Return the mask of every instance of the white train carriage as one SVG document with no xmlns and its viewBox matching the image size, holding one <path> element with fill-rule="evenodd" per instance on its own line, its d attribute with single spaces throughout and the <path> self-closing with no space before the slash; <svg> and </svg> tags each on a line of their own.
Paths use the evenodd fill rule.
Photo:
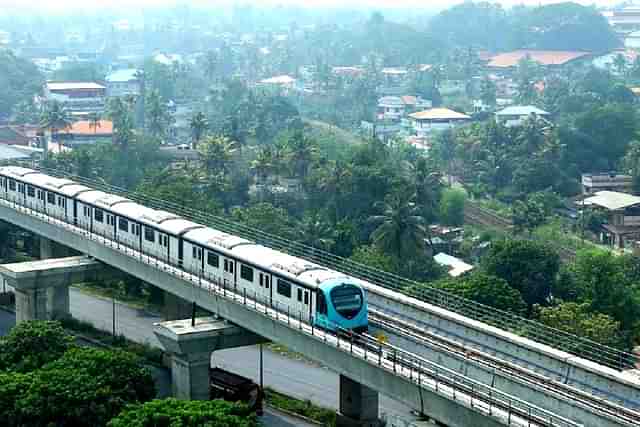
<svg viewBox="0 0 640 427">
<path fill-rule="evenodd" d="M 185 264 L 185 256 L 188 265 L 191 256 L 190 254 L 187 255 L 184 249 L 183 236 L 187 232 L 198 229 L 206 229 L 203 225 L 195 223 L 179 217 L 175 217 L 160 222 L 157 226 L 157 231 L 167 236 L 168 236 L 168 262 L 171 264 L 189 270 Z"/>
<path fill-rule="evenodd" d="M 26 186 L 26 201 L 28 206 L 45 212 L 49 215 L 73 224 L 78 224 L 75 221 L 78 216 L 76 197 L 85 192 L 92 191 L 88 187 L 78 184 L 70 180 L 52 177 L 42 174 L 36 173 L 26 175 L 24 178 Z"/>
<path fill-rule="evenodd" d="M 212 277 L 221 278 L 226 286 L 238 288 L 241 293 L 245 288 L 252 296 L 256 288 L 257 280 L 247 266 L 236 262 L 235 258 L 231 252 L 235 248 L 241 245 L 255 245 L 251 241 L 210 228 L 194 229 L 184 234 L 185 268 L 198 273 L 205 277 Z"/>
<path fill-rule="evenodd" d="M 14 166 L 0 167 L 0 173 L 3 177 L 3 189 L 6 200 L 22 204 L 24 203 L 26 192 L 25 184 L 22 182 L 25 176 L 37 172 L 31 169 Z"/>
<path fill-rule="evenodd" d="M 90 231 L 110 239 L 116 240 L 117 215 L 113 213 L 113 207 L 120 203 L 133 203 L 129 199 L 100 191 L 95 190 L 79 194 L 76 199 L 78 203 L 78 222 L 82 221 L 85 224 L 89 224 Z"/>
<path fill-rule="evenodd" d="M 169 261 L 170 255 L 169 236 L 167 232 L 161 231 L 160 225 L 166 221 L 180 219 L 180 216 L 164 211 L 147 208 L 140 213 L 139 220 L 142 226 L 142 236 L 141 240 L 143 253 L 157 257 L 165 261 Z"/>
</svg>

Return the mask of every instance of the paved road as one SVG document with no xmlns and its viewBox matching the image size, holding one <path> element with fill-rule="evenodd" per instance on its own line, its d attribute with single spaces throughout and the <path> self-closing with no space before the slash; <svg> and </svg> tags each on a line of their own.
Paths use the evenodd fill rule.
<svg viewBox="0 0 640 427">
<path fill-rule="evenodd" d="M 328 368 L 318 366 L 305 361 L 293 360 L 265 349 L 263 354 L 264 366 L 264 382 L 266 386 L 300 399 L 307 399 L 320 406 L 337 409 L 338 405 L 338 390 L 339 376 Z M 131 340 L 156 346 L 160 346 L 152 331 L 152 324 L 163 320 L 158 315 L 116 303 L 116 333 L 124 335 Z M 90 322 L 98 328 L 108 331 L 112 331 L 112 314 L 113 306 L 111 300 L 87 295 L 74 288 L 70 288 L 70 301 L 71 313 L 75 318 Z M 258 383 L 259 377 L 259 352 L 257 346 L 219 351 L 212 354 L 212 364 L 250 378 Z M 394 413 L 410 419 L 415 419 L 407 406 L 384 395 L 380 395 L 380 412 L 385 413 Z"/>
</svg>

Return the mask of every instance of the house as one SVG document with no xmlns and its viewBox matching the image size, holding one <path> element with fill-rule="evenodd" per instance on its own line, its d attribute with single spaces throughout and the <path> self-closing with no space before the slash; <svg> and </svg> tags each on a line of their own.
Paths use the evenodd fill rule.
<svg viewBox="0 0 640 427">
<path fill-rule="evenodd" d="M 422 110 L 431 108 L 432 104 L 430 100 L 425 100 L 417 96 L 406 95 L 404 96 L 387 96 L 381 97 L 378 101 L 378 112 L 377 116 L 378 120 L 382 120 L 397 121 L 403 118 L 407 115 Z"/>
<path fill-rule="evenodd" d="M 474 266 L 467 263 L 460 259 L 450 255 L 441 252 L 437 254 L 433 257 L 434 261 L 441 266 L 447 268 L 449 276 L 453 277 L 457 277 L 467 272 L 472 270 Z"/>
<path fill-rule="evenodd" d="M 77 82 L 69 81 L 63 82 L 49 81 L 44 84 L 43 96 L 44 102 L 55 101 L 61 102 L 71 113 L 77 112 L 78 113 L 103 112 L 105 107 L 106 87 L 100 84 L 93 82 Z"/>
<path fill-rule="evenodd" d="M 0 126 L 0 145 L 10 145 L 29 146 L 35 142 L 37 136 L 36 133 L 36 127 L 30 126 L 20 126 L 7 125 L 3 126 Z"/>
<path fill-rule="evenodd" d="M 583 194 L 588 195 L 594 194 L 600 191 L 613 191 L 631 194 L 633 193 L 633 178 L 629 175 L 619 174 L 615 172 L 609 172 L 607 173 L 582 174 L 581 180 L 582 184 Z"/>
<path fill-rule="evenodd" d="M 85 120 L 80 120 L 73 123 L 70 128 L 61 131 L 57 133 L 56 137 L 58 141 L 67 146 L 72 146 L 90 144 L 101 142 L 111 142 L 113 134 L 113 123 L 108 120 L 100 120 L 94 125 L 93 121 Z"/>
<path fill-rule="evenodd" d="M 640 29 L 640 7 L 631 5 L 627 7 L 604 12 L 603 14 L 615 31 L 621 33 L 629 33 Z"/>
<path fill-rule="evenodd" d="M 509 127 L 522 125 L 527 119 L 532 117 L 541 118 L 547 120 L 551 114 L 534 106 L 511 106 L 495 113 L 496 119 L 498 121 Z"/>
<path fill-rule="evenodd" d="M 258 81 L 258 85 L 269 90 L 274 91 L 280 91 L 286 93 L 294 89 L 296 85 L 296 79 L 290 76 L 286 75 L 282 75 L 269 78 Z"/>
<path fill-rule="evenodd" d="M 140 75 L 141 71 L 137 69 L 122 69 L 110 73 L 106 78 L 106 97 L 118 97 L 131 95 L 136 96 L 140 95 L 142 86 Z"/>
<path fill-rule="evenodd" d="M 558 67 L 581 60 L 588 58 L 592 54 L 582 51 L 559 51 L 537 50 L 522 49 L 499 54 L 492 57 L 488 63 L 487 67 L 494 70 L 500 70 L 504 71 L 517 67 L 520 61 L 527 58 L 545 67 Z"/>
<path fill-rule="evenodd" d="M 640 236 L 640 197 L 620 192 L 610 191 L 597 191 L 594 196 L 585 198 L 583 201 L 576 202 L 579 206 L 592 208 L 601 210 L 607 214 L 607 223 L 602 225 L 601 241 L 607 243 L 624 250 L 627 241 L 639 240 Z"/>
<path fill-rule="evenodd" d="M 446 130 L 458 125 L 464 124 L 470 121 L 470 117 L 464 114 L 445 108 L 434 108 L 414 113 L 409 115 L 411 126 L 415 134 L 419 137 L 426 137 L 434 131 L 439 131 Z"/>
</svg>

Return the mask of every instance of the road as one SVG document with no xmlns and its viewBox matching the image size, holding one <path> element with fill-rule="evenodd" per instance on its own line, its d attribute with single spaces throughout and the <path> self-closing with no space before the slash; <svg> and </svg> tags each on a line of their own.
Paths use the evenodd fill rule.
<svg viewBox="0 0 640 427">
<path fill-rule="evenodd" d="M 264 385 L 278 391 L 299 399 L 308 400 L 320 406 L 337 409 L 339 395 L 338 391 L 339 377 L 335 372 L 307 361 L 295 360 L 265 349 L 263 353 L 264 369 Z M 134 341 L 159 347 L 159 343 L 152 331 L 153 323 L 163 321 L 159 315 L 133 308 L 127 305 L 116 303 L 115 312 L 116 316 L 116 333 L 121 334 Z M 110 299 L 88 295 L 75 288 L 70 287 L 70 309 L 74 318 L 92 323 L 97 328 L 112 332 L 112 319 L 113 305 Z M 218 366 L 259 382 L 259 351 L 257 346 L 242 348 L 218 351 L 212 354 L 212 366 Z M 394 413 L 411 420 L 417 419 L 410 413 L 410 408 L 386 396 L 381 394 L 379 403 L 381 413 Z M 15 317 L 5 312 L 0 311 L 0 333 L 4 334 L 15 322 Z"/>
</svg>

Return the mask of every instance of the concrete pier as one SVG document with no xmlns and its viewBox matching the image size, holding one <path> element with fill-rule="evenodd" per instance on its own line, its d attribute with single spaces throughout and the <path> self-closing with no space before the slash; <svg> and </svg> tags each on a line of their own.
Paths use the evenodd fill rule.
<svg viewBox="0 0 640 427">
<path fill-rule="evenodd" d="M 9 286 L 13 287 L 15 291 L 16 307 L 16 322 L 35 320 L 47 320 L 69 316 L 69 285 L 73 283 L 79 283 L 96 277 L 100 272 L 105 271 L 104 265 L 99 262 L 84 256 L 71 257 L 0 265 L 0 274 Z"/>
<path fill-rule="evenodd" d="M 183 319 L 190 318 L 192 314 L 192 302 L 186 300 L 168 292 L 164 292 L 164 316 L 167 321 Z"/>
<path fill-rule="evenodd" d="M 204 317 L 196 319 L 194 327 L 190 319 L 163 322 L 155 324 L 154 332 L 164 349 L 172 355 L 172 386 L 173 396 L 179 399 L 190 400 L 209 400 L 209 370 L 212 351 L 265 343 L 266 339 L 238 326 L 232 324 L 225 320 Z"/>
<path fill-rule="evenodd" d="M 340 375 L 339 392 L 340 392 L 339 409 L 337 416 L 336 425 L 339 427 L 377 427 L 381 425 L 378 414 L 379 407 L 378 402 L 378 392 L 343 375 Z"/>
</svg>

